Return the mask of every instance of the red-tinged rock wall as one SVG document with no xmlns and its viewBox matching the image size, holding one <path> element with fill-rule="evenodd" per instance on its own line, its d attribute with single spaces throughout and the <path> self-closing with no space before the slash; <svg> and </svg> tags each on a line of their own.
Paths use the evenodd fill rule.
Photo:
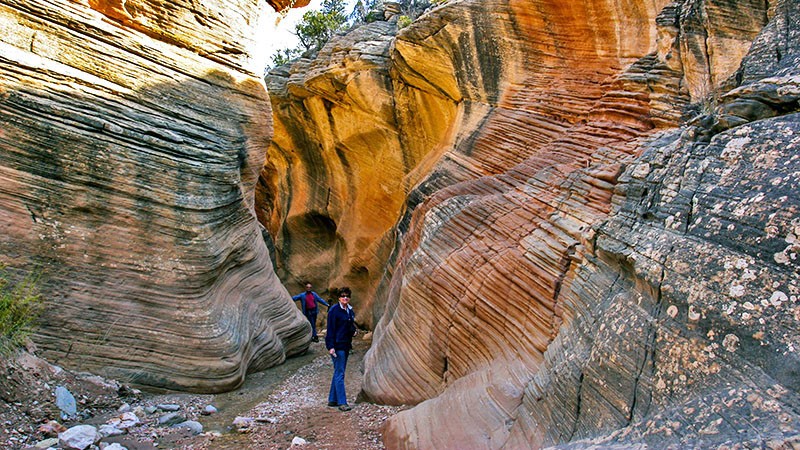
<svg viewBox="0 0 800 450">
<path fill-rule="evenodd" d="M 594 4 L 579 12 L 560 4 L 516 22 L 521 35 L 531 37 L 526 76 L 509 84 L 496 110 L 488 114 L 477 130 L 436 165 L 432 176 L 414 191 L 394 264 L 386 278 L 385 304 L 365 366 L 364 396 L 381 402 L 418 404 L 390 420 L 384 436 L 388 448 L 522 448 L 630 445 L 705 447 L 737 442 L 750 446 L 788 446 L 798 441 L 797 317 L 796 204 L 788 193 L 797 187 L 797 40 L 796 1 L 771 5 L 725 2 L 682 2 L 668 5 L 647 20 L 658 28 L 634 32 L 612 21 L 591 21 L 595 28 L 583 29 L 565 18 L 561 26 L 558 11 L 573 19 L 607 10 Z M 614 53 L 612 40 L 590 38 L 607 24 L 606 35 L 626 36 L 615 44 L 629 51 Z M 478 179 L 465 174 L 484 166 L 496 167 L 498 174 Z M 644 50 L 630 66 L 624 60 L 637 55 L 635 49 Z M 585 37 L 570 39 L 570 29 Z"/>
<path fill-rule="evenodd" d="M 278 130 L 262 178 L 269 203 L 260 210 L 277 240 L 285 276 L 348 279 L 353 231 L 367 228 L 356 219 L 363 209 L 382 216 L 369 241 L 386 248 L 385 222 L 400 214 L 392 233 L 397 242 L 390 256 L 371 251 L 370 278 L 358 286 L 367 298 L 357 305 L 363 318 L 372 303 L 376 323 L 373 346 L 366 358 L 362 396 L 377 402 L 417 405 L 390 419 L 383 438 L 388 448 L 537 448 L 558 445 L 579 448 L 595 445 L 713 446 L 731 442 L 784 445 L 797 440 L 797 326 L 796 207 L 787 194 L 796 184 L 795 130 L 796 2 L 692 1 L 669 3 L 462 2 L 437 7 L 398 33 L 383 61 L 366 58 L 384 86 L 359 91 L 359 56 L 344 64 L 332 54 L 348 54 L 350 46 L 341 40 L 329 45 L 316 60 L 305 60 L 274 74 Z M 387 152 L 408 166 L 381 166 L 392 180 L 402 176 L 411 184 L 390 191 L 408 196 L 404 209 L 349 201 L 383 185 L 383 178 L 359 178 L 344 189 L 329 181 L 364 163 L 351 163 Z M 359 111 L 361 97 L 382 98 L 382 107 L 356 121 L 361 142 L 353 147 L 336 135 L 338 111 Z M 317 248 L 312 227 L 297 227 L 292 217 L 335 217 L 326 224 L 339 253 Z M 386 128 L 401 138 L 389 145 L 368 138 Z M 329 198 L 352 205 L 328 216 Z M 693 232 L 705 222 L 711 229 Z"/>
<path fill-rule="evenodd" d="M 71 368 L 92 371 L 129 382 L 173 389 L 217 391 L 238 387 L 246 373 L 273 365 L 308 347 L 310 330 L 272 270 L 270 258 L 252 207 L 254 186 L 271 136 L 270 106 L 263 81 L 249 70 L 256 19 L 267 5 L 248 1 L 186 2 L 129 1 L 121 2 L 42 0 L 0 2 L 0 261 L 19 273 L 40 270 L 46 306 L 34 339 L 46 359 Z"/>
</svg>

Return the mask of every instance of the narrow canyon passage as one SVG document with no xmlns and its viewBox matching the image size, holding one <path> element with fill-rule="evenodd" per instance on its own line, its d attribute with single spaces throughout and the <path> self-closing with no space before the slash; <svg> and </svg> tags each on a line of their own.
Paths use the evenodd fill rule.
<svg viewBox="0 0 800 450">
<path fill-rule="evenodd" d="M 255 376 L 241 388 L 233 392 L 215 396 L 215 402 L 220 405 L 223 420 L 213 419 L 209 426 L 230 426 L 231 422 L 227 420 L 233 411 L 240 411 L 239 415 L 254 417 L 258 423 L 251 432 L 243 433 L 232 431 L 201 446 L 195 443 L 186 448 L 230 449 L 284 449 L 289 447 L 296 436 L 308 442 L 303 448 L 314 449 L 383 449 L 380 431 L 385 421 L 401 408 L 356 401 L 363 379 L 363 358 L 371 342 L 356 338 L 349 361 L 346 376 L 346 387 L 349 401 L 353 407 L 352 411 L 344 412 L 326 405 L 332 370 L 332 364 L 322 342 L 313 344 L 307 354 L 287 360 L 288 369 L 273 368 Z M 260 393 L 258 404 L 249 410 L 244 409 L 238 398 L 248 397 L 250 389 Z M 264 390 L 263 379 L 278 381 L 272 389 Z"/>
<path fill-rule="evenodd" d="M 191 436 L 185 432 L 158 430 L 159 437 L 151 440 L 153 435 L 143 436 L 139 433 L 109 438 L 106 442 L 117 442 L 130 450 L 181 449 L 235 450 L 244 449 L 287 449 L 295 438 L 306 440 L 305 449 L 358 449 L 365 450 L 385 448 L 380 437 L 384 422 L 403 408 L 377 405 L 356 400 L 363 381 L 363 358 L 370 345 L 369 341 L 356 339 L 348 364 L 346 378 L 348 399 L 353 407 L 352 411 L 344 412 L 326 405 L 332 370 L 332 365 L 322 342 L 313 344 L 305 354 L 288 359 L 285 364 L 248 376 L 244 385 L 235 391 L 214 395 L 202 395 L 178 393 L 145 396 L 143 401 L 148 404 L 212 405 L 219 410 L 215 414 L 198 417 L 205 431 L 203 435 Z M 252 425 L 239 429 L 233 423 L 252 418 Z"/>
<path fill-rule="evenodd" d="M 264 76 L 256 57 L 265 10 L 305 4 L 280 0 L 0 0 L 0 264 L 20 273 L 41 266 L 44 308 L 31 338 L 42 361 L 0 379 L 0 446 L 53 439 L 52 428 L 103 425 L 126 411 L 135 424 L 111 438 L 131 449 L 284 449 L 301 437 L 310 448 L 483 449 L 622 447 L 629 448 L 797 448 L 800 444 L 800 19 L 800 0 L 498 0 L 445 0 L 402 22 L 388 10 Z M 332 287 L 350 287 L 358 326 L 373 331 L 372 345 L 360 340 L 348 368 L 349 413 L 326 407 L 332 363 L 292 297 L 309 281 L 324 298 Z M 56 405 L 54 388 L 65 382 L 81 404 L 68 415 Z M 204 427 L 205 435 L 161 423 L 171 412 Z M 141 394 L 128 386 L 173 392 L 186 394 Z"/>
</svg>

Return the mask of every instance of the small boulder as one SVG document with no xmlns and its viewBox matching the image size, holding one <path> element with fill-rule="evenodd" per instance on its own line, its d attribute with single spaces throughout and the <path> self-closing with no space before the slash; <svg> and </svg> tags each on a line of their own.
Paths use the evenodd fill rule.
<svg viewBox="0 0 800 450">
<path fill-rule="evenodd" d="M 172 412 L 159 417 L 158 422 L 159 426 L 171 426 L 186 421 L 186 418 L 177 412 Z"/>
<path fill-rule="evenodd" d="M 95 427 L 88 425 L 77 425 L 59 434 L 59 444 L 63 449 L 79 450 L 83 450 L 92 445 L 100 439 L 100 436 Z"/>
<path fill-rule="evenodd" d="M 203 410 L 201 413 L 203 415 L 210 415 L 215 413 L 218 412 L 217 408 L 216 408 L 212 405 L 207 405 Z"/>
<path fill-rule="evenodd" d="M 56 399 L 55 404 L 62 412 L 62 417 L 74 417 L 77 413 L 77 404 L 73 395 L 63 386 L 58 386 L 55 390 Z"/>
<path fill-rule="evenodd" d="M 157 408 L 163 411 L 172 412 L 180 410 L 180 405 L 172 404 L 160 404 L 156 405 Z"/>
<path fill-rule="evenodd" d="M 194 435 L 200 435 L 203 431 L 203 425 L 196 421 L 189 420 L 184 422 L 173 425 L 172 428 L 186 429 L 190 431 Z"/>
</svg>

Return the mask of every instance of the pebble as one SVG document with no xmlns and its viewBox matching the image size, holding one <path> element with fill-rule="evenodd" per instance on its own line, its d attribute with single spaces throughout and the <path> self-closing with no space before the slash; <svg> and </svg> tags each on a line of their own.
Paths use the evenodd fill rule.
<svg viewBox="0 0 800 450">
<path fill-rule="evenodd" d="M 109 424 L 104 424 L 100 426 L 99 432 L 101 436 L 106 437 L 121 435 L 125 433 L 125 431 L 114 426 Z"/>
<path fill-rule="evenodd" d="M 172 428 L 188 429 L 194 435 L 200 435 L 203 431 L 203 425 L 196 421 L 189 420 L 172 426 Z"/>
<path fill-rule="evenodd" d="M 59 439 L 57 438 L 51 438 L 40 441 L 34 445 L 35 448 L 40 449 L 46 449 L 51 447 L 55 447 L 59 444 Z"/>
<path fill-rule="evenodd" d="M 156 408 L 161 410 L 163 411 L 167 411 L 172 412 L 180 410 L 181 406 L 174 404 L 160 404 L 156 405 Z"/>
<path fill-rule="evenodd" d="M 206 415 L 210 415 L 215 413 L 218 412 L 218 409 L 212 405 L 207 405 L 203 410 L 201 413 L 201 414 Z"/>
<path fill-rule="evenodd" d="M 131 428 L 141 423 L 138 417 L 134 413 L 130 412 L 125 412 L 119 416 L 111 418 L 106 423 L 120 429 L 126 429 Z"/>
<path fill-rule="evenodd" d="M 186 418 L 177 412 L 172 412 L 159 417 L 158 422 L 159 426 L 171 426 L 186 421 Z"/>
<path fill-rule="evenodd" d="M 100 445 L 100 449 L 103 450 L 129 450 L 125 447 L 118 443 L 114 443 L 108 444 L 104 446 L 102 442 Z"/>
<path fill-rule="evenodd" d="M 233 421 L 232 425 L 240 432 L 249 429 L 254 423 L 254 419 L 250 417 L 245 417 L 237 416 Z"/>
</svg>

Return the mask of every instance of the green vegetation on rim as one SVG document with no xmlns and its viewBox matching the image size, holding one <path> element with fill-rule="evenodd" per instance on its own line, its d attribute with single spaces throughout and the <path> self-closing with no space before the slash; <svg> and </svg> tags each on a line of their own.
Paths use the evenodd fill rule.
<svg viewBox="0 0 800 450">
<path fill-rule="evenodd" d="M 271 67 L 276 67 L 287 63 L 298 57 L 311 54 L 320 50 L 335 34 L 366 23 L 384 20 L 383 0 L 357 0 L 351 12 L 346 14 L 348 0 L 324 0 L 321 10 L 315 10 L 304 13 L 301 20 L 296 26 L 293 33 L 298 39 L 300 43 L 297 47 L 282 49 L 272 56 Z M 431 5 L 431 0 L 396 0 L 403 14 L 398 17 L 398 27 L 403 28 L 407 26 Z"/>
</svg>

